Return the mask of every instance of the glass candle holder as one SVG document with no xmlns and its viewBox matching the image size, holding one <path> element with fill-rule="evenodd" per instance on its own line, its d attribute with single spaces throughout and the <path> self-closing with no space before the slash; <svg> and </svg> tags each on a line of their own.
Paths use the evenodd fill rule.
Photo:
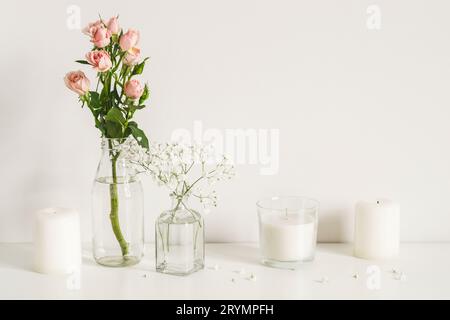
<svg viewBox="0 0 450 320">
<path fill-rule="evenodd" d="M 317 235 L 318 213 L 319 203 L 315 200 L 303 197 L 275 197 L 263 199 L 257 202 L 257 206 L 259 221 L 259 240 L 262 263 L 272 267 L 294 269 L 303 263 L 314 260 Z"/>
</svg>

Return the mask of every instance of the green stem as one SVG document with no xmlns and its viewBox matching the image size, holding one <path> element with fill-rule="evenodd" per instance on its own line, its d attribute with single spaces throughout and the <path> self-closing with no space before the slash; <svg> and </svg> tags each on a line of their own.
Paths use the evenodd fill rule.
<svg viewBox="0 0 450 320">
<path fill-rule="evenodd" d="M 170 249 L 170 226 L 173 221 L 175 217 L 176 212 L 179 208 L 181 203 L 181 199 L 178 199 L 178 201 L 174 209 L 172 210 L 171 223 L 168 223 L 167 226 L 167 232 L 166 239 L 165 239 L 167 243 L 166 244 L 166 252 L 169 253 Z M 163 245 L 164 243 L 164 238 L 163 240 Z"/>
<path fill-rule="evenodd" d="M 122 256 L 128 255 L 129 251 L 129 246 L 123 235 L 120 227 L 119 218 L 119 205 L 118 200 L 117 177 L 117 173 L 116 169 L 117 155 L 112 155 L 112 176 L 113 182 L 110 186 L 110 203 L 111 205 L 110 218 L 114 234 L 121 248 Z M 109 148 L 112 149 L 112 144 L 109 140 Z"/>
</svg>

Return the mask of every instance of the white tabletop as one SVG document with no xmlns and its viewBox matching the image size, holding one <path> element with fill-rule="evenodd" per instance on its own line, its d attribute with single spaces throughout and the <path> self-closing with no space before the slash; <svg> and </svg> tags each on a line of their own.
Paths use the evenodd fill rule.
<svg viewBox="0 0 450 320">
<path fill-rule="evenodd" d="M 75 290 L 66 284 L 71 280 L 63 276 L 52 276 L 39 274 L 32 271 L 32 246 L 28 244 L 0 244 L 0 299 L 215 299 L 423 299 L 450 299 L 450 243 L 430 243 L 426 244 L 402 244 L 400 257 L 397 261 L 383 262 L 366 261 L 351 256 L 352 246 L 347 244 L 318 244 L 315 262 L 306 264 L 296 271 L 275 269 L 259 265 L 257 248 L 255 244 L 207 244 L 206 253 L 206 269 L 186 277 L 173 276 L 156 273 L 154 269 L 154 251 L 152 244 L 147 245 L 146 255 L 140 264 L 131 268 L 119 269 L 102 267 L 94 263 L 87 249 L 84 253 L 80 289 Z"/>
</svg>

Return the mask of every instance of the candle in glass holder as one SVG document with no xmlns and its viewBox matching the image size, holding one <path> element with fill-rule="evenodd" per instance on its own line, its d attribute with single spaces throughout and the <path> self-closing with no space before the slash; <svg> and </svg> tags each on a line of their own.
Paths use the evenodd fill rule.
<svg viewBox="0 0 450 320">
<path fill-rule="evenodd" d="M 35 216 L 34 242 L 35 258 L 35 271 L 48 274 L 69 274 L 79 271 L 81 264 L 81 251 L 80 230 L 79 215 L 76 210 L 64 208 L 55 207 L 39 210 Z"/>
<path fill-rule="evenodd" d="M 354 256 L 367 259 L 388 259 L 397 257 L 399 252 L 400 209 L 398 204 L 389 200 L 380 199 L 372 202 L 357 202 L 355 209 L 354 249 Z"/>
<path fill-rule="evenodd" d="M 314 255 L 316 242 L 318 203 L 310 199 L 299 197 L 274 197 L 276 198 L 265 199 L 258 202 L 258 206 L 260 237 L 260 249 L 263 263 L 270 266 L 285 268 L 294 268 L 304 262 L 310 261 L 314 259 Z"/>
</svg>

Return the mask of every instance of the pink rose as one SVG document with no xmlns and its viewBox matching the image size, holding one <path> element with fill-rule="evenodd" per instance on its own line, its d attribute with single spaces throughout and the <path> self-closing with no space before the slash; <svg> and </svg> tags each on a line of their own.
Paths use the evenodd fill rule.
<svg viewBox="0 0 450 320">
<path fill-rule="evenodd" d="M 65 77 L 64 76 L 64 81 L 67 87 L 81 96 L 85 95 L 89 90 L 90 86 L 90 81 L 82 71 L 74 71 L 67 73 Z"/>
<path fill-rule="evenodd" d="M 95 51 L 91 51 L 86 54 L 86 59 L 88 63 L 92 65 L 96 71 L 100 72 L 104 72 L 109 70 L 112 66 L 112 63 L 109 55 L 106 51 L 102 50 L 93 50 Z"/>
<path fill-rule="evenodd" d="M 96 47 L 101 48 L 105 47 L 106 46 L 110 43 L 111 32 L 106 28 L 102 25 L 99 27 L 93 27 L 93 35 L 91 39 L 91 43 L 92 41 Z"/>
<path fill-rule="evenodd" d="M 127 51 L 137 46 L 140 38 L 139 31 L 133 29 L 129 29 L 126 33 L 121 36 L 119 42 L 120 46 L 123 51 Z"/>
<path fill-rule="evenodd" d="M 82 31 L 83 33 L 91 37 L 93 37 L 95 33 L 95 31 L 99 28 L 103 26 L 103 23 L 99 20 L 96 21 L 91 23 L 89 23 Z"/>
<path fill-rule="evenodd" d="M 143 93 L 143 88 L 138 80 L 133 79 L 131 80 L 130 80 L 125 84 L 124 89 L 125 95 L 131 99 L 136 99 L 140 98 Z"/>
<path fill-rule="evenodd" d="M 125 65 L 132 66 L 136 64 L 139 61 L 140 57 L 140 49 L 137 47 L 133 47 L 126 53 L 124 57 L 123 62 Z"/>
<path fill-rule="evenodd" d="M 113 17 L 111 18 L 110 18 L 106 25 L 108 30 L 109 30 L 111 34 L 118 34 L 120 31 L 120 29 L 118 21 L 118 17 Z"/>
</svg>

